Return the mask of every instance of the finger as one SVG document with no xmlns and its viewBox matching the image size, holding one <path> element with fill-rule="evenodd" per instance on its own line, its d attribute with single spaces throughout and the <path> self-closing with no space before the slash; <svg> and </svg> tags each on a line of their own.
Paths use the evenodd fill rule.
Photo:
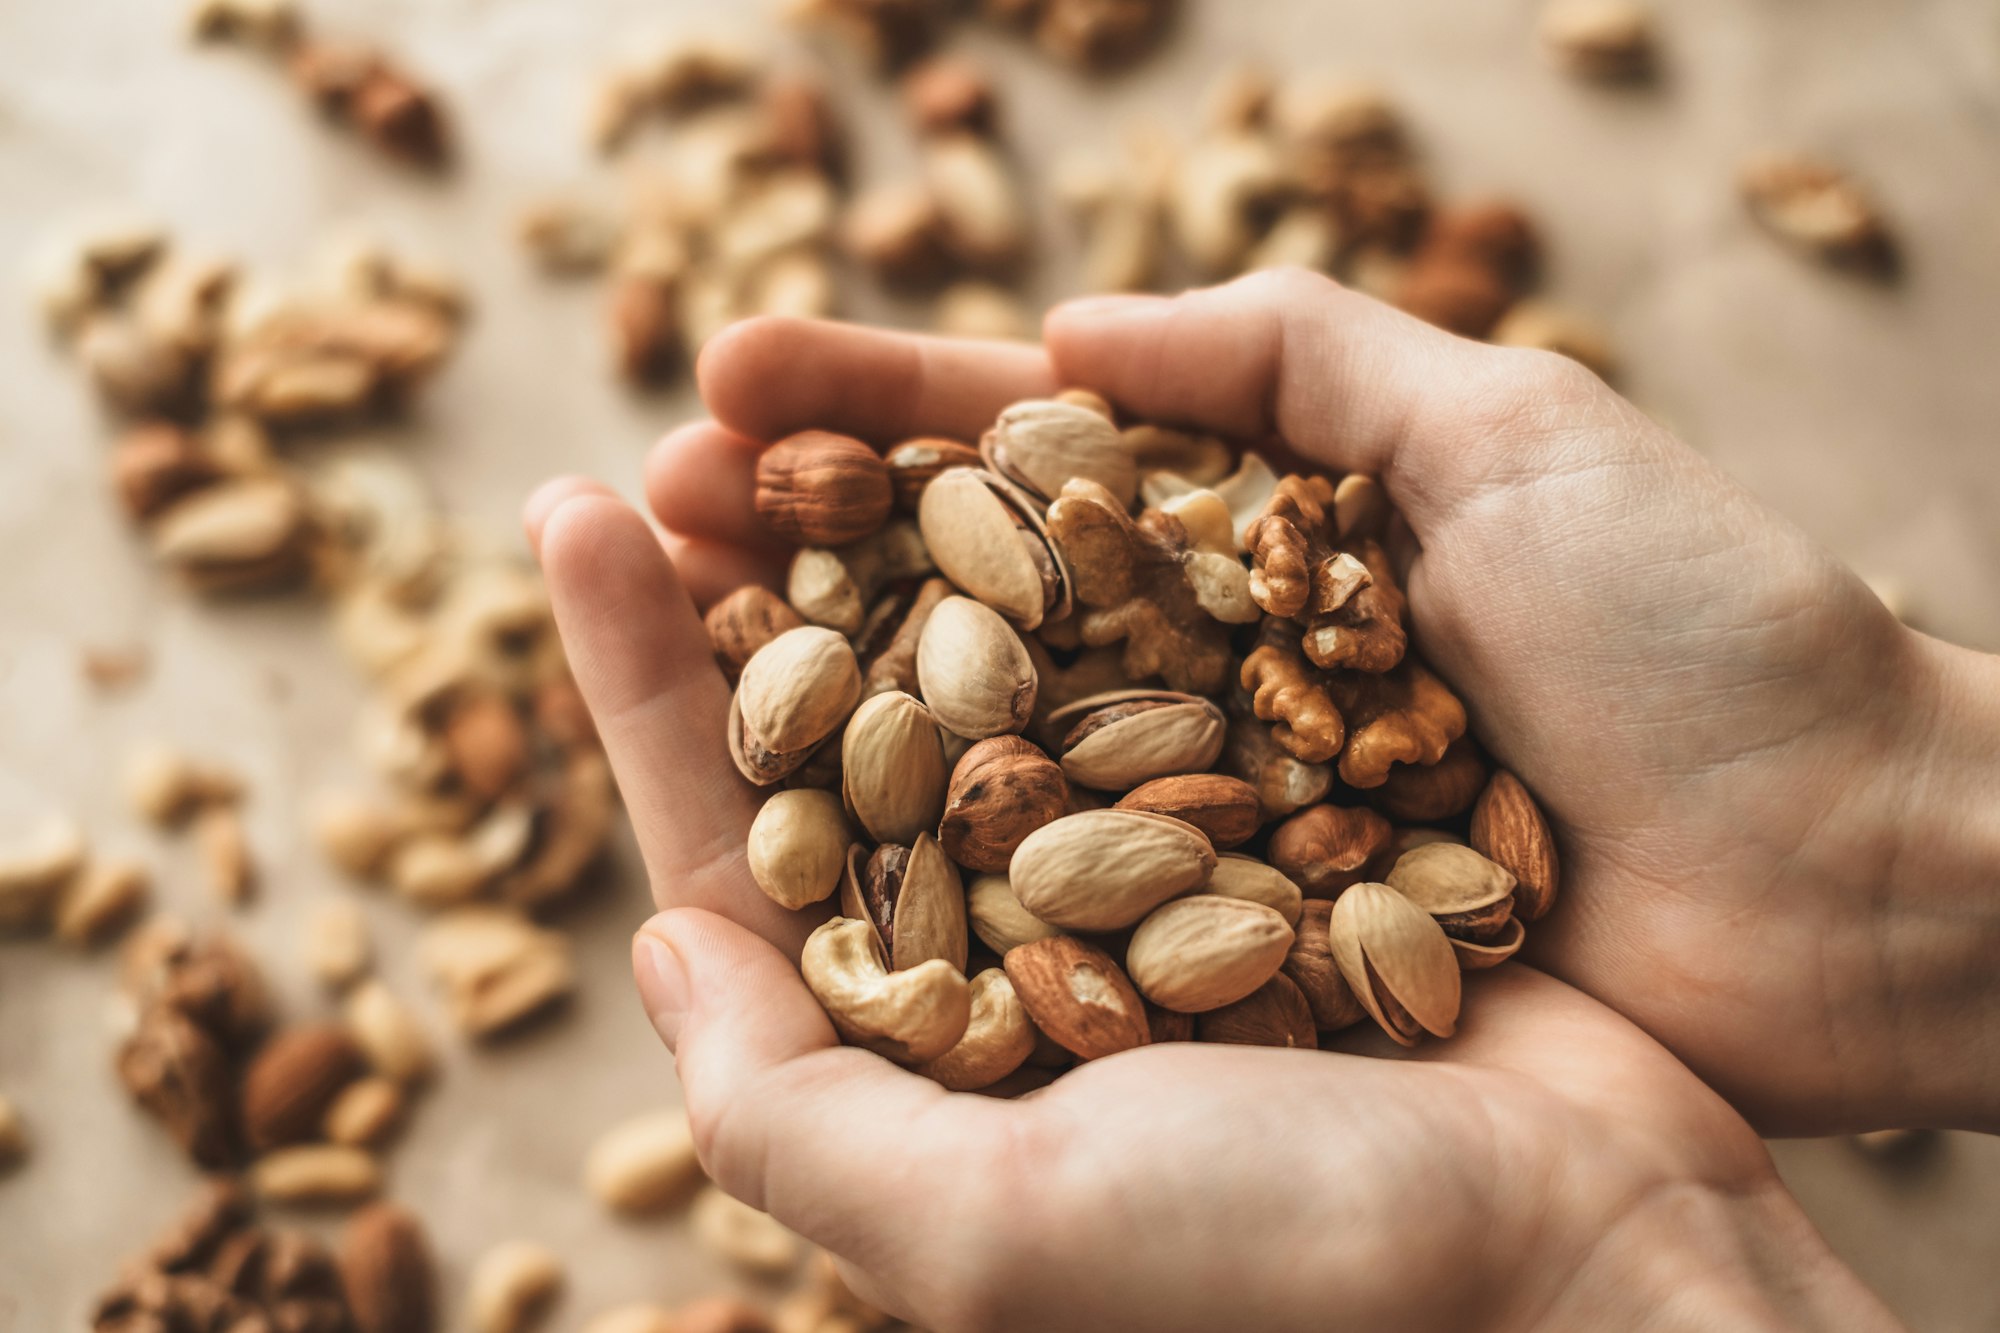
<svg viewBox="0 0 2000 1333">
<path fill-rule="evenodd" d="M 661 535 L 661 543 L 695 606 L 703 611 L 739 587 L 753 582 L 783 593 L 787 558 L 780 554 L 747 550 L 739 547 L 689 539 L 670 532 Z"/>
<path fill-rule="evenodd" d="M 524 531 L 531 550 L 539 559 L 543 531 L 550 515 L 568 498 L 587 495 L 611 497 L 615 494 L 609 488 L 592 478 L 578 475 L 565 475 L 545 481 L 533 491 L 523 505 L 522 520 Z"/>
<path fill-rule="evenodd" d="M 755 513 L 754 501 L 756 457 L 763 446 L 712 421 L 684 425 L 666 435 L 648 454 L 644 469 L 644 490 L 653 515 L 664 528 L 691 538 L 755 549 L 778 550 L 779 540 Z"/>
<path fill-rule="evenodd" d="M 704 629 L 657 538 L 635 510 L 613 497 L 584 493 L 561 502 L 542 525 L 541 556 L 555 616 L 574 676 L 599 729 L 648 866 L 656 901 L 720 911 L 794 952 L 810 925 L 758 893 L 745 868 L 744 839 L 759 800 L 728 759 L 726 736 L 729 690 L 711 656 Z"/>
<path fill-rule="evenodd" d="M 1021 1109 L 989 1098 L 954 1095 L 867 1052 L 838 1044 L 833 1029 L 793 965 L 769 945 L 733 924 L 703 911 L 668 911 L 650 920 L 634 940 L 634 969 L 647 1013 L 675 1057 L 704 1166 L 718 1185 L 921 1303 L 924 1284 L 950 1281 L 950 1273 L 934 1271 L 938 1237 L 962 1236 L 992 1144 L 1005 1140 L 1000 1119 Z"/>
<path fill-rule="evenodd" d="M 1273 270 L 1180 296 L 1079 302 L 1052 310 L 1045 323 L 1045 339 L 1056 373 L 1066 383 L 1088 385 L 1139 417 L 1192 425 L 1251 442 L 1276 434 L 1306 456 L 1340 468 L 1381 474 L 1418 531 L 1445 506 L 1467 498 L 1487 472 L 1507 432 L 1550 425 L 1535 413 L 1537 392 L 1553 382 L 1570 383 L 1540 354 L 1492 348 L 1444 333 L 1402 312 L 1305 270 Z"/>
<path fill-rule="evenodd" d="M 699 358 L 697 374 L 703 398 L 719 422 L 738 433 L 768 442 L 808 427 L 841 431 L 884 446 L 918 434 L 975 441 L 1002 408 L 1019 399 L 1047 395 L 1059 387 L 1040 348 L 1018 343 L 915 335 L 830 322 L 768 317 L 739 322 L 709 341 Z"/>
</svg>

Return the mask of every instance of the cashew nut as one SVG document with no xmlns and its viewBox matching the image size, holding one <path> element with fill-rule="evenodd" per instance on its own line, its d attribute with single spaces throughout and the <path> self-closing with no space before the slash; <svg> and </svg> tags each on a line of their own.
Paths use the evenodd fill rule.
<svg viewBox="0 0 2000 1333">
<path fill-rule="evenodd" d="M 904 1064 L 921 1064 L 946 1054 L 965 1033 L 971 1018 L 971 991 L 961 971 L 941 959 L 931 959 L 905 971 L 889 972 L 877 930 L 867 921 L 836 917 L 819 926 L 805 943 L 801 964 L 805 980 L 841 1034 L 850 1041 Z"/>
<path fill-rule="evenodd" d="M 951 1091 L 971 1091 L 989 1086 L 1017 1070 L 1036 1047 L 1036 1031 L 1004 970 L 989 967 L 970 981 L 971 1018 L 963 1037 L 943 1055 L 916 1070 Z"/>
</svg>

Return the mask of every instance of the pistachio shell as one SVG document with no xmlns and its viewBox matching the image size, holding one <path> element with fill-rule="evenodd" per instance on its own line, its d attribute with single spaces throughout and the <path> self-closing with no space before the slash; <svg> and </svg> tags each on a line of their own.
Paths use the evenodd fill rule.
<svg viewBox="0 0 2000 1333">
<path fill-rule="evenodd" d="M 766 801 L 751 825 L 747 842 L 749 866 L 754 880 L 767 895 L 784 907 L 795 909 L 829 898 L 840 884 L 849 842 L 848 825 L 839 800 L 827 791 L 802 788 L 776 792 Z"/>
<path fill-rule="evenodd" d="M 1503 924 L 1496 939 L 1483 943 L 1452 937 L 1450 942 L 1462 971 L 1477 971 L 1493 967 L 1516 955 L 1525 941 L 1525 928 L 1520 920 L 1510 916 Z"/>
<path fill-rule="evenodd" d="M 984 945 L 1003 958 L 1011 949 L 1038 939 L 1048 938 L 1064 932 L 1032 914 L 1021 904 L 1006 875 L 989 874 L 976 877 L 967 890 L 967 906 L 971 930 Z"/>
<path fill-rule="evenodd" d="M 1244 900 L 1203 894 L 1164 903 L 1136 927 L 1125 956 L 1127 973 L 1147 1000 L 1184 1014 L 1206 1012 L 1246 997 L 1278 971 L 1293 943 L 1293 930 L 1274 909 Z"/>
<path fill-rule="evenodd" d="M 928 708 L 909 694 L 892 690 L 864 701 L 848 722 L 841 744 L 843 796 L 854 817 L 876 842 L 908 844 L 937 825 L 944 803 L 948 775 L 938 727 Z"/>
<path fill-rule="evenodd" d="M 1227 727 L 1221 709 L 1199 696 L 1168 691 L 1124 690 L 1085 698 L 1052 713 L 1048 721 L 1060 733 L 1075 733 L 1092 714 L 1137 705 L 1157 705 L 1104 721 L 1073 744 L 1066 743 L 1061 758 L 1062 769 L 1072 782 L 1104 790 L 1125 791 L 1157 777 L 1206 771 L 1220 755 Z"/>
<path fill-rule="evenodd" d="M 1080 931 L 1116 930 L 1136 922 L 1165 900 L 1205 884 L 1216 865 L 1215 852 L 1200 831 L 1178 819 L 1143 811 L 1103 809 L 1068 815 L 1032 832 L 1019 846 L 1010 865 L 1010 882 L 1021 903 L 1031 914 L 1053 925 Z"/>
<path fill-rule="evenodd" d="M 960 736 L 977 739 L 1021 731 L 1032 716 L 1038 678 L 1027 650 L 1016 634 L 993 609 L 968 597 L 949 597 L 938 603 L 924 627 L 917 648 L 917 679 L 922 695 L 938 722 Z"/>
<path fill-rule="evenodd" d="M 1466 845 L 1438 840 L 1411 848 L 1398 858 L 1384 881 L 1433 917 L 1478 912 L 1512 896 L 1516 881 L 1512 874 Z"/>
<path fill-rule="evenodd" d="M 937 568 L 957 586 L 1025 629 L 1034 629 L 1046 619 L 1060 619 L 1068 614 L 1070 599 L 1068 571 L 1033 506 L 991 473 L 965 468 L 945 470 L 925 488 L 918 507 L 921 533 Z M 1043 560 L 1038 560 L 1029 543 L 1038 541 Z"/>
<path fill-rule="evenodd" d="M 1079 476 L 1100 483 L 1129 508 L 1138 490 L 1135 459 L 1115 426 L 1102 414 L 1076 404 L 1055 400 L 1026 400 L 1006 408 L 980 442 L 981 453 L 988 466 L 1045 503 L 1060 493 L 1066 481 Z"/>
<path fill-rule="evenodd" d="M 1298 885 L 1277 868 L 1251 857 L 1236 853 L 1222 853 L 1205 889 L 1211 894 L 1260 903 L 1277 911 L 1290 925 L 1297 926 L 1302 911 L 1303 895 Z"/>
<path fill-rule="evenodd" d="M 807 625 L 784 632 L 759 649 L 746 664 L 732 703 L 729 725 L 731 751 L 741 772 L 752 781 L 768 785 L 798 768 L 818 744 L 841 726 L 860 698 L 860 670 L 849 643 L 835 631 Z"/>
<path fill-rule="evenodd" d="M 922 833 L 914 842 L 895 911 L 891 964 L 894 970 L 905 971 L 932 959 L 941 959 L 962 972 L 967 964 L 968 946 L 966 898 L 959 872 L 931 836 Z"/>
<path fill-rule="evenodd" d="M 1414 1047 L 1422 1030 L 1444 1038 L 1454 1033 L 1460 1001 L 1459 963 L 1448 938 L 1430 915 L 1387 885 L 1363 882 L 1349 887 L 1335 903 L 1329 923 L 1329 946 L 1339 971 L 1370 1016 L 1398 1043 Z"/>
</svg>

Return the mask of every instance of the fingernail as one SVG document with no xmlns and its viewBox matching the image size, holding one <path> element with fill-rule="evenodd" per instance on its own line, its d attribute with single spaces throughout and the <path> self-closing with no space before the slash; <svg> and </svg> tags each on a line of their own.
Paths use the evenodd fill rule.
<svg viewBox="0 0 2000 1333">
<path fill-rule="evenodd" d="M 651 933 L 640 933 L 637 955 L 636 977 L 643 1005 L 658 1034 L 671 1051 L 677 1051 L 678 1039 L 689 1001 L 689 985 L 685 967 L 672 946 Z"/>
<path fill-rule="evenodd" d="M 1108 294 L 1067 301 L 1058 308 L 1065 317 L 1098 318 L 1112 317 L 1162 300 L 1164 298 L 1143 294 Z"/>
</svg>

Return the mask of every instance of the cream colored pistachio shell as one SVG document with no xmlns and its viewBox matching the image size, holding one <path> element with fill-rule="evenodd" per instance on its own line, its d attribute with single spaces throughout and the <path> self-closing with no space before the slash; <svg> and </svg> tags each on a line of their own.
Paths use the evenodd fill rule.
<svg viewBox="0 0 2000 1333">
<path fill-rule="evenodd" d="M 1514 956 L 1525 942 L 1525 927 L 1519 919 L 1510 917 L 1498 939 L 1491 943 L 1483 944 L 1452 938 L 1450 942 L 1461 970 L 1465 972 L 1482 970 L 1496 966 Z"/>
<path fill-rule="evenodd" d="M 835 551 L 808 546 L 796 552 L 788 569 L 785 599 L 807 622 L 834 630 L 844 635 L 853 635 L 862 627 L 865 614 L 863 594 L 846 562 Z"/>
<path fill-rule="evenodd" d="M 817 744 L 841 727 L 860 699 L 861 682 L 858 664 L 848 641 L 834 630 L 805 625 L 782 633 L 759 649 L 746 665 L 732 700 L 728 729 L 731 753 L 739 769 L 751 781 L 766 785 L 799 768 Z"/>
<path fill-rule="evenodd" d="M 1515 876 L 1468 846 L 1450 841 L 1431 841 L 1412 847 L 1400 855 L 1384 881 L 1427 913 L 1437 916 L 1476 911 L 1510 897 L 1516 885 Z"/>
<path fill-rule="evenodd" d="M 795 910 L 830 897 L 840 885 L 851 835 L 840 800 L 829 792 L 808 787 L 775 792 L 761 807 L 750 828 L 747 842 L 748 862 L 754 880 L 767 895 L 782 906 Z"/>
<path fill-rule="evenodd" d="M 1222 853 L 1207 886 L 1207 892 L 1225 897 L 1259 903 L 1278 912 L 1289 925 L 1296 927 L 1303 909 L 1303 894 L 1297 884 L 1277 868 L 1249 856 L 1238 853 Z"/>
<path fill-rule="evenodd" d="M 1101 484 L 1129 508 L 1137 492 L 1137 474 L 1133 455 L 1110 420 L 1087 407 L 1056 399 L 1019 401 L 1004 410 L 981 441 L 981 455 L 994 471 L 1018 484 L 1045 503 L 1060 494 L 1068 480 L 1079 476 Z"/>
<path fill-rule="evenodd" d="M 937 569 L 959 588 L 1025 629 L 1034 629 L 1052 614 L 1057 618 L 1067 613 L 1067 596 L 1059 591 L 1057 604 L 1051 607 L 1042 568 L 1031 553 L 1027 542 L 1039 539 L 1056 565 L 1060 583 L 1067 585 L 1055 547 L 1032 522 L 1020 503 L 1009 498 L 1005 483 L 988 472 L 958 467 L 942 473 L 925 487 L 918 507 L 921 534 Z"/>
<path fill-rule="evenodd" d="M 1294 941 L 1293 928 L 1272 908 L 1237 898 L 1200 894 L 1167 902 L 1150 913 L 1134 930 L 1126 955 L 1126 969 L 1135 986 L 1153 1003 L 1177 1012 L 1198 1014 L 1230 1004 L 1252 993 L 1277 973 Z"/>
<path fill-rule="evenodd" d="M 946 1054 L 917 1067 L 917 1072 L 953 1091 L 970 1091 L 985 1088 L 1014 1072 L 1035 1049 L 1036 1031 L 1004 970 L 988 967 L 970 981 L 970 1019 L 964 1035 Z"/>
<path fill-rule="evenodd" d="M 841 744 L 843 794 L 849 809 L 875 842 L 909 844 L 924 832 L 936 829 L 942 813 L 949 776 L 938 726 L 928 707 L 907 693 L 891 690 L 863 701 L 848 723 Z"/>
<path fill-rule="evenodd" d="M 1432 916 L 1387 885 L 1364 882 L 1349 887 L 1335 902 L 1328 928 L 1329 947 L 1339 971 L 1365 1009 L 1392 1038 L 1406 1046 L 1415 1046 L 1422 1029 L 1442 1038 L 1454 1033 L 1461 995 L 1458 959 L 1449 939 Z M 1397 1022 L 1391 1017 L 1399 1009 L 1411 1022 Z M 1397 1008 L 1386 1007 L 1378 985 Z"/>
<path fill-rule="evenodd" d="M 1123 703 L 1161 701 L 1169 706 L 1149 709 L 1105 724 L 1062 753 L 1060 762 L 1067 778 L 1080 785 L 1107 791 L 1125 791 L 1157 777 L 1203 772 L 1211 768 L 1220 755 L 1227 728 L 1222 710 L 1200 696 L 1163 691 L 1127 690 L 1107 693 L 1080 700 L 1050 714 L 1051 725 L 1064 735 L 1091 713 Z"/>
<path fill-rule="evenodd" d="M 1135 923 L 1163 901 L 1206 884 L 1217 860 L 1207 837 L 1191 825 L 1168 816 L 1136 810 L 1099 809 L 1064 816 L 1034 831 L 1019 845 L 1009 866 L 1009 881 L 1022 906 L 1035 917 L 1067 930 L 1090 931 L 1116 930 Z"/>
<path fill-rule="evenodd" d="M 1061 930 L 1037 918 L 1020 903 L 1006 875 L 988 874 L 974 878 L 966 893 L 971 931 L 992 951 L 1004 958 L 1011 949 L 1041 939 L 1061 934 Z"/>
<path fill-rule="evenodd" d="M 905 1064 L 925 1063 L 948 1052 L 963 1037 L 970 1020 L 970 987 L 961 973 L 949 963 L 934 959 L 908 971 L 888 972 L 878 935 L 868 922 L 838 916 L 820 925 L 805 942 L 800 968 L 808 985 L 841 1035 L 851 1042 Z"/>
<path fill-rule="evenodd" d="M 905 971 L 931 960 L 943 960 L 963 972 L 968 957 L 968 931 L 966 898 L 959 870 L 927 832 L 914 840 L 892 919 L 893 944 L 890 964 L 895 971 Z"/>
<path fill-rule="evenodd" d="M 940 601 L 925 624 L 918 642 L 916 669 L 919 688 L 936 721 L 957 735 L 977 739 L 1022 731 L 1032 716 L 1038 679 L 1027 649 L 1009 625 L 991 607 L 970 598 L 955 596 Z"/>
</svg>

